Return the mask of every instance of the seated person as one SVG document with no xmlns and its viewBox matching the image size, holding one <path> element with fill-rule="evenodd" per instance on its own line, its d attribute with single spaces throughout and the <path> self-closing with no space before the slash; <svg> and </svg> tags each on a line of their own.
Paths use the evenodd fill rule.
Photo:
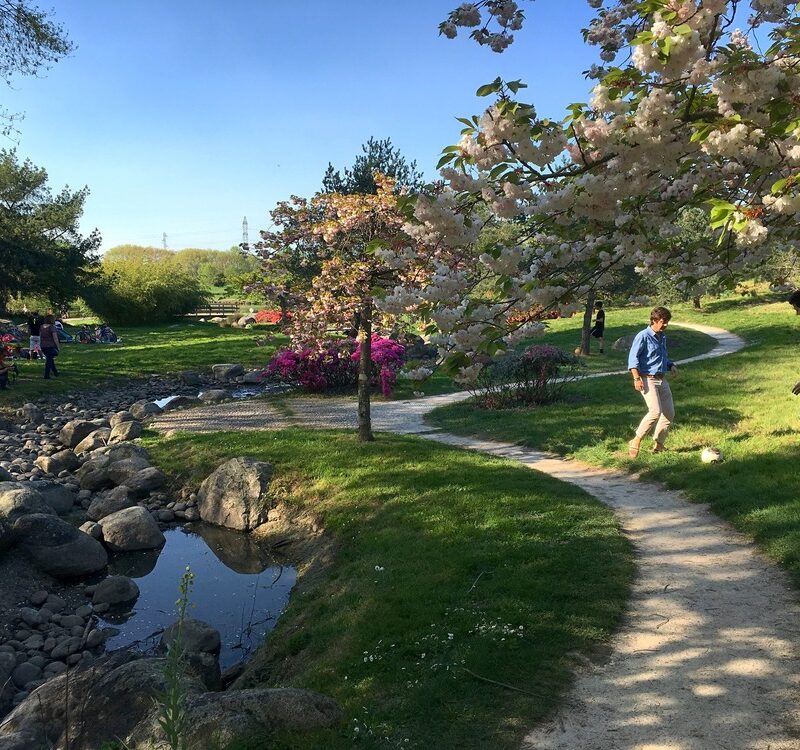
<svg viewBox="0 0 800 750">
<path fill-rule="evenodd" d="M 55 321 L 54 325 L 57 331 L 59 341 L 68 343 L 73 341 L 73 337 L 67 333 L 64 327 L 62 320 L 60 318 Z"/>
<path fill-rule="evenodd" d="M 95 343 L 95 338 L 91 332 L 86 325 L 82 325 L 77 335 L 78 341 L 81 343 Z"/>
<path fill-rule="evenodd" d="M 106 323 L 102 323 L 99 327 L 96 332 L 97 339 L 103 343 L 117 343 L 118 338 L 114 331 Z"/>
</svg>

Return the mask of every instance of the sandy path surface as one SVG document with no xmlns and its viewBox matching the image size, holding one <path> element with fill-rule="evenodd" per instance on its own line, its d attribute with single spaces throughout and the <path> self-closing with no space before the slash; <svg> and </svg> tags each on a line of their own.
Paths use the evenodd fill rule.
<svg viewBox="0 0 800 750">
<path fill-rule="evenodd" d="M 438 406 L 465 398 L 467 394 L 450 395 L 372 405 L 374 430 L 420 434 L 429 439 L 513 460 L 578 486 L 611 507 L 636 547 L 638 571 L 625 621 L 611 642 L 612 654 L 605 663 L 588 667 L 578 675 L 572 692 L 557 715 L 531 732 L 522 746 L 526 750 L 800 750 L 800 607 L 788 576 L 758 553 L 755 546 L 702 506 L 688 503 L 681 495 L 621 473 L 611 472 L 518 446 L 441 433 L 424 423 L 424 414 Z M 270 429 L 296 424 L 307 426 L 355 427 L 354 401 L 300 398 L 291 400 L 292 417 L 283 416 L 263 401 L 228 404 L 165 414 L 152 425 L 157 428 L 205 431 L 229 429 Z M 705 326 L 685 325 L 717 338 L 715 349 L 686 362 L 697 361 L 733 353 L 745 343 L 728 332 Z"/>
</svg>

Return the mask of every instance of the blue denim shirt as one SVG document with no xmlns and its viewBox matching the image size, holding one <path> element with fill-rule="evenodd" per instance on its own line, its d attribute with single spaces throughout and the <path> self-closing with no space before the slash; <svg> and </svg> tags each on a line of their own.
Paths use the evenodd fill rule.
<svg viewBox="0 0 800 750">
<path fill-rule="evenodd" d="M 656 334 L 649 325 L 637 334 L 632 343 L 628 359 L 628 369 L 636 368 L 640 375 L 653 375 L 668 372 L 673 365 L 667 354 L 666 337 L 664 333 Z"/>
</svg>

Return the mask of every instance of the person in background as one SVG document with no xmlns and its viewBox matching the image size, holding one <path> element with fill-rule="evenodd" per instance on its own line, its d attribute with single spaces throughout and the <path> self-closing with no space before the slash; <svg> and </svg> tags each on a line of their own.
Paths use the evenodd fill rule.
<svg viewBox="0 0 800 750">
<path fill-rule="evenodd" d="M 58 331 L 54 324 L 54 320 L 52 315 L 46 315 L 40 328 L 40 340 L 41 350 L 45 358 L 44 379 L 50 379 L 51 374 L 58 377 L 58 371 L 55 364 L 55 358 L 59 353 L 59 346 Z"/>
<path fill-rule="evenodd" d="M 29 358 L 33 359 L 37 354 L 41 352 L 40 337 L 40 331 L 42 320 L 38 312 L 39 311 L 33 311 L 27 320 L 27 324 L 29 331 Z"/>
<path fill-rule="evenodd" d="M 671 390 L 666 378 L 667 372 L 677 374 L 677 369 L 674 363 L 668 358 L 665 331 L 671 318 L 671 313 L 666 307 L 656 307 L 650 313 L 650 325 L 635 336 L 629 353 L 628 368 L 632 374 L 634 388 L 641 393 L 648 408 L 648 412 L 639 424 L 634 437 L 629 443 L 629 456 L 635 457 L 639 454 L 641 440 L 655 425 L 653 453 L 664 451 L 664 443 L 674 417 L 674 406 Z"/>
<path fill-rule="evenodd" d="M 8 387 L 9 375 L 13 369 L 13 364 L 6 360 L 6 347 L 0 344 L 0 389 L 7 389 Z"/>
<path fill-rule="evenodd" d="M 788 300 L 789 304 L 794 308 L 796 314 L 800 316 L 800 290 L 796 290 L 789 296 Z M 792 393 L 795 395 L 800 395 L 800 380 L 792 387 Z"/>
<path fill-rule="evenodd" d="M 605 315 L 602 301 L 597 301 L 594 306 L 596 311 L 595 322 L 590 332 L 590 335 L 599 340 L 599 353 L 604 354 L 604 337 Z"/>
<path fill-rule="evenodd" d="M 57 330 L 59 341 L 69 343 L 73 341 L 73 337 L 67 333 L 65 329 L 62 321 L 60 317 L 55 320 L 54 325 Z"/>
</svg>

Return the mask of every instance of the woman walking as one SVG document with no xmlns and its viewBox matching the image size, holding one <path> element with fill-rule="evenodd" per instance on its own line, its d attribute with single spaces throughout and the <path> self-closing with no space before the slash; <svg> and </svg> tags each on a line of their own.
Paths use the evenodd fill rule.
<svg viewBox="0 0 800 750">
<path fill-rule="evenodd" d="M 604 354 L 604 338 L 605 314 L 602 301 L 597 301 L 594 306 L 596 311 L 595 323 L 590 332 L 590 335 L 599 340 L 599 353 Z"/>
<path fill-rule="evenodd" d="M 59 342 L 58 331 L 54 324 L 54 319 L 52 315 L 46 315 L 40 329 L 40 344 L 41 350 L 45 358 L 44 379 L 50 379 L 51 373 L 57 377 L 58 373 L 55 363 L 55 358 L 59 352 Z"/>
<path fill-rule="evenodd" d="M 671 318 L 671 313 L 666 307 L 656 307 L 651 312 L 649 326 L 637 334 L 632 343 L 628 360 L 628 367 L 633 377 L 634 388 L 641 393 L 648 408 L 648 412 L 639 424 L 634 437 L 629 443 L 629 456 L 635 457 L 639 454 L 641 440 L 655 425 L 653 453 L 664 451 L 664 443 L 674 417 L 674 406 L 671 390 L 665 376 L 669 372 L 677 375 L 677 366 L 668 358 L 665 331 Z"/>
</svg>

